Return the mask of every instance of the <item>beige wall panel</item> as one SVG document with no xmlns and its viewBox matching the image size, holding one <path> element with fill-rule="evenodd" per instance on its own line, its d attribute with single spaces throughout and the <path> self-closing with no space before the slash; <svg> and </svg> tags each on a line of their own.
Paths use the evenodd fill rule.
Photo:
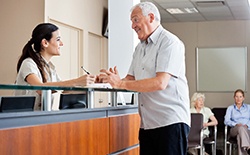
<svg viewBox="0 0 250 155">
<path fill-rule="evenodd" d="M 198 43 L 197 45 L 201 47 L 211 47 L 240 46 L 245 45 L 246 33 L 246 26 L 244 21 L 225 21 L 223 22 L 202 22 L 198 23 L 198 33 L 197 40 L 198 38 Z"/>
<path fill-rule="evenodd" d="M 66 0 L 46 0 L 46 20 L 51 19 L 67 24 L 81 30 L 83 33 L 79 37 L 83 40 L 80 44 L 81 50 L 80 48 L 80 53 L 79 57 L 80 65 L 83 65 L 87 70 L 93 63 L 93 61 L 90 61 L 89 56 L 93 55 L 92 54 L 92 48 L 89 48 L 89 38 L 88 36 L 89 32 L 95 34 L 99 36 L 103 39 L 102 34 L 103 22 L 105 11 L 107 11 L 108 4 L 108 0 L 74 0 L 74 4 L 70 1 Z M 57 6 L 57 8 L 61 8 L 55 11 L 55 7 L 53 6 Z M 84 72 L 80 71 L 80 75 Z M 106 44 L 108 44 L 107 41 Z M 99 47 L 102 48 L 104 47 Z M 107 65 L 107 60 L 106 63 Z M 79 65 L 78 68 L 80 67 Z"/>
<path fill-rule="evenodd" d="M 105 52 L 105 51 L 103 48 L 103 41 L 101 36 L 96 35 L 92 33 L 89 33 L 88 37 L 88 41 L 89 45 L 88 44 L 89 52 L 88 57 L 89 63 L 88 68 L 84 68 L 87 70 L 92 74 L 94 75 L 98 75 L 101 68 L 102 68 L 106 67 L 102 65 L 103 63 L 104 58 L 103 56 Z M 104 107 L 108 105 L 108 96 L 106 96 L 110 93 L 102 92 L 95 92 L 95 103 L 95 107 Z"/>
<path fill-rule="evenodd" d="M 70 26 L 65 24 L 52 21 L 54 23 L 58 26 L 61 34 L 61 39 L 63 43 L 63 47 L 61 47 L 61 52 L 60 56 L 58 56 L 52 57 L 51 61 L 53 62 L 56 67 L 57 72 L 63 81 L 64 80 L 75 78 L 79 76 L 79 72 L 80 68 L 81 65 L 79 61 L 80 53 L 80 44 L 82 41 L 80 38 L 81 30 Z"/>
<path fill-rule="evenodd" d="M 31 37 L 31 32 L 37 23 L 42 22 L 44 17 L 44 5 L 42 0 L 33 0 L 35 1 L 27 0 L 22 1 L 10 0 L 1 0 L 0 11 L 0 15 L 1 25 L 0 32 L 1 36 L 0 43 L 0 56 L 1 54 L 0 60 L 1 64 L 0 69 L 1 73 L 0 80 L 1 83 L 12 83 L 15 81 L 16 71 L 16 64 L 18 59 L 21 54 L 23 46 L 26 44 Z"/>
<path fill-rule="evenodd" d="M 42 22 L 44 18 L 44 0 L 24 0 L 20 1 L 12 0 L 1 0 L 0 11 L 0 18 L 1 22 L 0 31 L 1 36 L 0 41 L 0 60 L 1 64 L 0 69 L 0 82 L 5 84 L 14 83 L 16 75 L 16 66 L 18 59 L 21 54 L 23 46 L 26 44 L 31 37 L 31 32 L 36 25 L 38 23 Z M 0 89 L 0 94 L 9 94 L 8 91 L 1 91 Z"/>
<path fill-rule="evenodd" d="M 86 31 L 89 31 L 99 35 L 103 34 L 102 33 L 102 31 L 104 7 L 108 8 L 107 7 L 107 0 L 76 0 L 72 1 L 66 0 L 46 0 L 46 16 L 48 17 L 64 23 L 67 23 L 71 25 L 76 27 L 81 28 Z"/>
</svg>

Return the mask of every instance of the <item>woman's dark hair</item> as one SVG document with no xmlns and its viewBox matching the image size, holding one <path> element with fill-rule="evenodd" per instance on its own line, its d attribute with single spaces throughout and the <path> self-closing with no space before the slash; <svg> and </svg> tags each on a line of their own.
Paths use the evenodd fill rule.
<svg viewBox="0 0 250 155">
<path fill-rule="evenodd" d="M 234 98 L 236 95 L 236 93 L 240 92 L 240 94 L 241 92 L 244 98 L 244 91 L 240 89 L 237 89 L 234 93 Z"/>
<path fill-rule="evenodd" d="M 58 30 L 58 27 L 50 23 L 41 23 L 35 27 L 32 33 L 32 37 L 27 43 L 24 47 L 22 51 L 22 54 L 19 59 L 17 65 L 17 72 L 19 72 L 19 70 L 23 61 L 27 58 L 31 58 L 37 65 L 40 72 L 41 73 L 43 82 L 47 82 L 46 77 L 45 79 L 44 67 L 45 63 L 40 54 L 41 51 L 43 47 L 42 48 L 41 43 L 42 39 L 45 39 L 49 41 L 52 37 L 52 33 L 57 30 Z"/>
</svg>

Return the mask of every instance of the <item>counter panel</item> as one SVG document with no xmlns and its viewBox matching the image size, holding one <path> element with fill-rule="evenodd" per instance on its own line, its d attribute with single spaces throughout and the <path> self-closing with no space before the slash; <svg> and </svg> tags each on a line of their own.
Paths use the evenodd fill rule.
<svg viewBox="0 0 250 155">
<path fill-rule="evenodd" d="M 30 127 L 16 128 L 5 130 L 0 130 L 0 146 L 1 154 L 4 155 L 58 155 L 103 155 L 108 154 L 109 150 L 109 141 L 108 137 L 109 133 L 108 118 L 101 118 L 97 119 L 78 121 L 71 122 L 52 124 L 46 125 L 42 125 Z"/>
<path fill-rule="evenodd" d="M 128 146 L 132 146 L 137 144 L 139 143 L 138 138 L 138 133 L 140 125 L 140 119 L 138 114 L 133 114 L 129 115 L 119 116 L 109 118 L 109 123 L 110 133 L 109 135 L 110 143 L 114 145 L 110 145 L 110 152 L 116 152 L 120 150 L 122 150 L 128 147 Z"/>
</svg>

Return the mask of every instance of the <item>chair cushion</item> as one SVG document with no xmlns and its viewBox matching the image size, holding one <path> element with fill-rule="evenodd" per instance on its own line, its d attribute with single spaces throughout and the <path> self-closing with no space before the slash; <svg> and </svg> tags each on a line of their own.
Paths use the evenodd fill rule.
<svg viewBox="0 0 250 155">
<path fill-rule="evenodd" d="M 205 144 L 211 144 L 215 143 L 214 138 L 212 137 L 206 137 L 206 139 L 205 137 L 203 141 L 204 143 Z"/>
<path fill-rule="evenodd" d="M 190 142 L 189 140 L 188 144 L 188 148 L 200 148 L 200 143 L 194 142 Z"/>
</svg>

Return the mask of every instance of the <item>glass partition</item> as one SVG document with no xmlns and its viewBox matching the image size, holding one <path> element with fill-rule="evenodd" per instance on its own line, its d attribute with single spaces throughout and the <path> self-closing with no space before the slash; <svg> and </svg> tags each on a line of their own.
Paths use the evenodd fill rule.
<svg viewBox="0 0 250 155">
<path fill-rule="evenodd" d="M 51 101 L 51 95 L 53 91 L 70 91 L 81 92 L 86 94 L 87 105 L 85 106 L 88 108 L 94 108 L 94 93 L 97 92 L 109 92 L 110 94 L 110 100 L 111 106 L 118 106 L 117 101 L 117 93 L 120 92 L 129 92 L 134 93 L 131 91 L 120 89 L 106 88 L 82 87 L 69 87 L 49 86 L 29 86 L 25 85 L 5 84 L 0 84 L 0 90 L 40 90 L 41 92 L 41 96 L 42 110 L 45 111 L 51 111 L 51 106 L 52 108 Z"/>
</svg>

